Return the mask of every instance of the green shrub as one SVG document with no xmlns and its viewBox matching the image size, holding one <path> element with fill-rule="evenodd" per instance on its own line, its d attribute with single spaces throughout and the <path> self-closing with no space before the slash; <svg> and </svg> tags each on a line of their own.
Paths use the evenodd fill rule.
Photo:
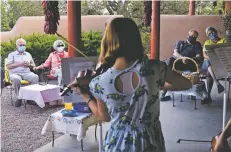
<svg viewBox="0 0 231 152">
<path fill-rule="evenodd" d="M 26 51 L 30 53 L 34 59 L 36 65 L 40 65 L 42 63 L 47 59 L 50 52 L 51 51 L 47 51 L 52 47 L 55 40 L 59 39 L 57 36 L 53 35 L 48 35 L 44 34 L 34 33 L 35 34 L 24 36 L 16 37 L 12 39 L 8 42 L 5 42 L 1 43 L 1 54 L 2 60 L 7 57 L 9 53 L 15 51 L 16 49 L 16 40 L 21 37 L 26 40 Z"/>
<path fill-rule="evenodd" d="M 95 32 L 92 31 L 88 32 L 82 32 L 82 36 L 83 46 L 84 44 L 83 49 L 83 51 L 86 55 L 91 56 L 97 56 L 99 54 L 101 46 L 102 34 L 102 32 L 97 31 Z"/>
<path fill-rule="evenodd" d="M 45 61 L 50 53 L 49 49 L 53 47 L 53 44 L 55 40 L 62 39 L 58 37 L 59 36 L 45 34 L 33 33 L 35 34 L 24 36 L 16 37 L 12 39 L 8 42 L 2 42 L 0 47 L 1 51 L 1 60 L 2 58 L 1 66 L 3 66 L 3 59 L 7 57 L 9 53 L 15 51 L 16 48 L 15 43 L 17 39 L 21 37 L 26 40 L 27 44 L 26 47 L 26 51 L 30 53 L 34 59 L 36 65 L 39 65 Z M 91 32 L 83 32 L 82 35 L 82 39 L 84 43 L 83 52 L 88 55 L 91 56 L 97 56 L 100 50 L 100 45 L 102 37 L 102 33 L 97 31 L 98 32 L 89 31 Z M 65 50 L 67 50 L 68 45 L 65 43 L 66 46 Z"/>
<path fill-rule="evenodd" d="M 150 35 L 151 31 L 149 27 L 143 27 L 141 28 L 140 29 L 141 37 L 143 46 L 146 54 L 149 54 L 150 53 L 150 49 L 151 45 L 150 46 L 151 33 Z"/>
</svg>

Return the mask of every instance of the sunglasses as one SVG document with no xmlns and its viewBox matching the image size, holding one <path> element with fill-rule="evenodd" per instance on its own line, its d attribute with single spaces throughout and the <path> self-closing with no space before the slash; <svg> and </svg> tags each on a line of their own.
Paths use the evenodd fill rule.
<svg viewBox="0 0 231 152">
<path fill-rule="evenodd" d="M 57 45 L 57 47 L 63 47 L 65 45 Z"/>
<path fill-rule="evenodd" d="M 25 44 L 21 44 L 18 46 L 27 46 Z"/>
</svg>

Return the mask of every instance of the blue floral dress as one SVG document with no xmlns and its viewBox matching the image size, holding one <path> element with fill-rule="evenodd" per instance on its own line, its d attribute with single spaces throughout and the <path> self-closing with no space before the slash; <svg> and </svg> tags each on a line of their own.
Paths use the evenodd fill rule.
<svg viewBox="0 0 231 152">
<path fill-rule="evenodd" d="M 122 70 L 117 70 L 113 68 L 108 69 L 106 72 L 94 78 L 91 82 L 89 86 L 92 94 L 97 98 L 102 101 L 107 105 L 108 109 L 111 119 L 111 124 L 110 128 L 107 132 L 104 143 L 103 147 L 103 151 L 108 152 L 165 152 L 165 147 L 164 138 L 162 133 L 161 126 L 159 119 L 160 108 L 159 95 L 159 87 L 164 84 L 165 80 L 166 66 L 164 63 L 157 60 L 148 60 L 141 62 L 137 61 L 130 67 L 126 69 Z M 114 82 L 117 77 L 129 72 L 134 72 L 138 74 L 139 79 L 139 83 L 137 87 L 131 92 L 126 94 L 118 91 L 115 87 Z"/>
</svg>

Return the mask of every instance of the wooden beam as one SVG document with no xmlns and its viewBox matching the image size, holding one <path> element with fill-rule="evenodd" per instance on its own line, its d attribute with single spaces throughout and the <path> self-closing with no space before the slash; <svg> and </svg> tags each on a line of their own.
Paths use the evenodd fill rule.
<svg viewBox="0 0 231 152">
<path fill-rule="evenodd" d="M 160 1 L 156 0 L 152 0 L 152 14 L 151 31 L 151 50 L 150 54 L 151 59 L 159 59 L 160 55 Z"/>
<path fill-rule="evenodd" d="M 231 13 L 231 1 L 225 1 L 225 12 Z"/>
<path fill-rule="evenodd" d="M 72 45 L 81 50 L 82 50 L 81 45 L 82 47 L 81 38 L 81 1 L 68 1 L 67 3 L 67 7 L 68 25 L 68 40 Z M 69 44 L 68 49 L 68 53 L 69 57 L 72 57 L 79 56 L 78 52 L 72 47 Z"/>
<path fill-rule="evenodd" d="M 187 15 L 191 16 L 195 15 L 195 5 L 196 7 L 195 2 L 194 0 L 189 0 L 189 14 Z"/>
</svg>

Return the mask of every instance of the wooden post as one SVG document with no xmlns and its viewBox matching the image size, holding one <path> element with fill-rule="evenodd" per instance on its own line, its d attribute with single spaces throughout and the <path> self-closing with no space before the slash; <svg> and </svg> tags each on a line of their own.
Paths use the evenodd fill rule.
<svg viewBox="0 0 231 152">
<path fill-rule="evenodd" d="M 189 16 L 191 16 L 195 15 L 195 1 L 193 0 L 189 0 Z"/>
<path fill-rule="evenodd" d="M 231 13 L 231 1 L 225 1 L 225 11 L 229 13 Z"/>
<path fill-rule="evenodd" d="M 160 55 L 160 1 L 156 0 L 153 0 L 152 3 L 152 14 L 151 31 L 151 59 L 159 59 Z"/>
<path fill-rule="evenodd" d="M 82 43 L 81 42 L 81 1 L 73 1 L 71 0 L 67 2 L 67 7 L 68 25 L 68 40 L 72 45 L 81 50 Z M 73 57 L 78 56 L 78 52 L 73 48 L 69 45 L 68 48 L 68 53 L 69 57 Z"/>
</svg>

